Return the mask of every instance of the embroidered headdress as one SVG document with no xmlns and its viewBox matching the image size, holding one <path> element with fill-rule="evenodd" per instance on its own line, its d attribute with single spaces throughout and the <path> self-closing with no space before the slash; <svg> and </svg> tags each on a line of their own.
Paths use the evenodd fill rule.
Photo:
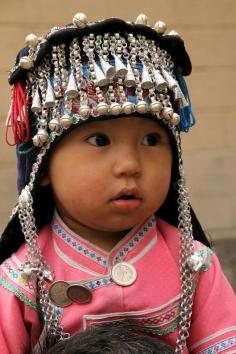
<svg viewBox="0 0 236 354">
<path fill-rule="evenodd" d="M 21 268 L 25 276 L 36 273 L 38 280 L 40 303 L 48 332 L 62 339 L 66 337 L 46 288 L 45 279 L 50 279 L 52 275 L 49 265 L 45 262 L 38 245 L 33 206 L 35 182 L 39 177 L 41 166 L 51 148 L 62 136 L 75 127 L 87 121 L 103 119 L 111 119 L 127 115 L 150 115 L 153 119 L 163 123 L 172 135 L 176 143 L 178 158 L 178 172 L 180 177 L 177 184 L 178 192 L 178 217 L 180 236 L 180 268 L 182 287 L 182 295 L 179 318 L 179 335 L 176 347 L 176 353 L 181 353 L 185 344 L 190 324 L 193 292 L 191 279 L 194 272 L 198 271 L 201 266 L 201 260 L 198 254 L 194 253 L 192 228 L 188 195 L 185 185 L 179 131 L 188 131 L 194 121 L 186 86 L 182 76 L 191 74 L 191 64 L 182 39 L 175 31 L 165 34 L 166 26 L 164 22 L 158 21 L 153 28 L 147 24 L 146 15 L 139 15 L 135 23 L 133 23 L 114 18 L 94 23 L 88 23 L 87 17 L 80 13 L 74 16 L 72 23 L 64 27 L 55 27 L 41 38 L 31 34 L 26 37 L 27 47 L 19 52 L 16 63 L 9 76 L 9 81 L 13 86 L 12 102 L 7 122 L 7 129 L 12 129 L 19 159 L 19 177 L 18 184 L 20 192 L 18 203 L 13 212 L 13 217 L 18 216 L 27 245 L 26 260 Z"/>
</svg>

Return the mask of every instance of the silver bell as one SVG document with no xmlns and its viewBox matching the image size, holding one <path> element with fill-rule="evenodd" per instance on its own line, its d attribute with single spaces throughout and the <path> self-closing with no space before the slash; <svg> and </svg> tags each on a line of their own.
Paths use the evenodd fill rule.
<svg viewBox="0 0 236 354">
<path fill-rule="evenodd" d="M 47 142 L 49 137 L 47 131 L 45 129 L 39 128 L 37 134 L 32 138 L 33 142 L 34 145 L 40 147 L 41 147 Z"/>
<path fill-rule="evenodd" d="M 203 264 L 203 259 L 199 252 L 193 252 L 195 253 L 191 255 L 187 261 L 187 263 L 190 269 L 196 272 L 198 272 L 201 268 Z"/>
<path fill-rule="evenodd" d="M 162 115 L 167 121 L 171 119 L 173 115 L 173 112 L 174 114 L 173 108 L 169 107 L 165 107 L 162 112 Z"/>
<path fill-rule="evenodd" d="M 99 115 L 105 115 L 107 114 L 109 110 L 109 106 L 108 104 L 104 102 L 100 102 L 100 104 L 99 102 L 96 108 L 97 110 Z"/>
<path fill-rule="evenodd" d="M 163 35 L 165 32 L 167 28 L 166 23 L 160 20 L 156 22 L 154 26 L 154 28 L 156 31 L 158 33 Z"/>
<path fill-rule="evenodd" d="M 148 110 L 148 105 L 146 101 L 142 100 L 140 100 L 136 105 L 136 109 L 138 113 L 142 113 L 143 114 L 147 112 Z"/>
<path fill-rule="evenodd" d="M 175 113 L 174 112 L 170 120 L 171 124 L 175 125 L 175 126 L 179 124 L 180 122 L 180 118 L 179 114 Z"/>
<path fill-rule="evenodd" d="M 122 109 L 122 108 L 119 103 L 115 102 L 113 102 L 112 104 L 111 102 L 110 109 L 110 113 L 113 115 L 119 115 L 121 113 Z"/>
<path fill-rule="evenodd" d="M 134 104 L 128 101 L 127 101 L 123 103 L 122 107 L 122 111 L 126 114 L 129 115 L 127 114 L 131 114 L 135 111 L 135 107 Z"/>
<path fill-rule="evenodd" d="M 58 119 L 56 118 L 54 118 L 50 120 L 49 124 L 49 128 L 50 130 L 55 132 L 59 132 L 60 128 L 60 123 Z"/>
<path fill-rule="evenodd" d="M 74 15 L 73 20 L 73 24 L 80 29 L 82 29 L 86 27 L 88 23 L 88 21 L 87 16 L 83 13 L 78 13 Z"/>
<path fill-rule="evenodd" d="M 60 117 L 60 123 L 63 128 L 67 129 L 71 126 L 72 122 L 72 118 L 69 114 L 65 113 L 64 115 Z"/>
<path fill-rule="evenodd" d="M 84 104 L 80 106 L 79 111 L 80 116 L 84 119 L 88 118 L 90 114 L 90 107 L 88 105 Z"/>
<path fill-rule="evenodd" d="M 153 101 L 152 101 L 150 105 L 151 111 L 155 113 L 159 113 L 162 109 L 162 105 L 160 101 L 155 100 Z"/>
</svg>

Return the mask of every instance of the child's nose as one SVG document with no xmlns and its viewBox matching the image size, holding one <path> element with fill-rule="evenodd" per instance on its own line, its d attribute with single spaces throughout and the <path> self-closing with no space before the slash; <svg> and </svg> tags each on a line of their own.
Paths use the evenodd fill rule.
<svg viewBox="0 0 236 354">
<path fill-rule="evenodd" d="M 138 177 L 141 175 L 141 171 L 142 171 L 140 158 L 136 152 L 126 152 L 128 151 L 124 152 L 118 156 L 116 156 L 116 158 L 114 166 L 114 175 L 118 177 L 126 176 L 131 177 Z"/>
</svg>

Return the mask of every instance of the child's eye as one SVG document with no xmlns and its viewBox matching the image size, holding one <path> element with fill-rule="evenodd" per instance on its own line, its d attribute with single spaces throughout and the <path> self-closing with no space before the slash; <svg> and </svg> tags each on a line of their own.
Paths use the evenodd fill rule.
<svg viewBox="0 0 236 354">
<path fill-rule="evenodd" d="M 92 136 L 87 139 L 88 143 L 92 144 L 90 145 L 98 146 L 102 146 L 109 145 L 110 143 L 110 142 L 107 136 L 103 134 L 97 134 Z"/>
<path fill-rule="evenodd" d="M 160 138 L 159 134 L 155 133 L 153 133 L 146 135 L 143 139 L 143 145 L 148 146 L 154 146 L 158 144 L 160 140 Z"/>
</svg>

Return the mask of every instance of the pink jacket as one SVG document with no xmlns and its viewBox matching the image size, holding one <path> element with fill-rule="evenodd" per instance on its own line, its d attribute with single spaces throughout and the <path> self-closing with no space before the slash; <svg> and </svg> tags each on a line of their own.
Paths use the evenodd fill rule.
<svg viewBox="0 0 236 354">
<path fill-rule="evenodd" d="M 92 301 L 88 304 L 81 305 L 73 303 L 67 307 L 57 309 L 64 331 L 73 334 L 95 325 L 98 326 L 106 322 L 112 325 L 122 324 L 131 326 L 137 330 L 162 339 L 175 346 L 177 335 L 179 303 L 181 290 L 180 286 L 179 265 L 179 236 L 176 228 L 159 219 L 152 217 L 143 225 L 136 227 L 127 234 L 109 253 L 90 243 L 74 233 L 64 224 L 56 213 L 52 224 L 44 227 L 39 233 L 39 241 L 44 257 L 54 272 L 54 280 L 75 281 L 85 280 L 87 285 L 92 291 Z M 219 353 L 236 353 L 236 299 L 232 289 L 223 274 L 217 258 L 213 252 L 199 242 L 195 242 L 195 249 L 200 251 L 205 261 L 200 272 L 195 275 L 194 282 L 195 293 L 192 320 L 188 341 L 184 353 L 214 354 Z M 23 244 L 20 249 L 2 264 L 0 268 L 0 354 L 22 354 L 35 347 L 43 327 L 37 313 L 36 288 L 34 280 L 27 283 L 22 277 L 18 267 L 24 259 L 25 247 Z M 135 266 L 138 275 L 136 281 L 132 285 L 125 287 L 114 284 L 108 272 L 108 266 L 123 260 Z"/>
</svg>

